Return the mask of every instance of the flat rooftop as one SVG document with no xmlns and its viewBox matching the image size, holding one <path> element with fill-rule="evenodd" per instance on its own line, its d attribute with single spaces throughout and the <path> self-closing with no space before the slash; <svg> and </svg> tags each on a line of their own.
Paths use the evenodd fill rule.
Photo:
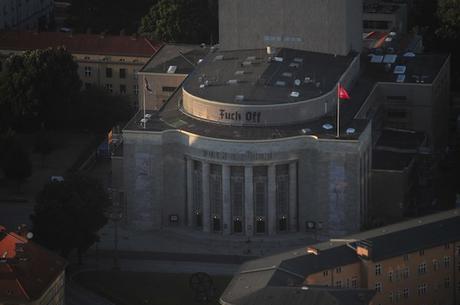
<svg viewBox="0 0 460 305">
<path fill-rule="evenodd" d="M 199 64 L 194 72 L 184 83 L 184 89 L 191 94 L 198 97 L 217 102 L 257 105 L 288 103 L 308 100 L 322 95 L 332 90 L 357 55 L 352 53 L 347 56 L 337 56 L 298 50 L 283 48 L 277 50 L 274 54 L 268 55 L 266 49 L 226 51 L 218 51 L 211 53 Z M 298 92 L 298 96 L 290 96 L 293 91 Z"/>
</svg>

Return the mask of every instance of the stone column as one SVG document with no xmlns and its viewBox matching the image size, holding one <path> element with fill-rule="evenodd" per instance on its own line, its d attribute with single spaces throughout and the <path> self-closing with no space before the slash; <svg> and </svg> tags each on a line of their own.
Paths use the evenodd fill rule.
<svg viewBox="0 0 460 305">
<path fill-rule="evenodd" d="M 209 183 L 210 167 L 209 163 L 205 162 L 202 162 L 202 201 L 203 199 L 202 215 L 203 231 L 206 232 L 210 232 L 210 221 L 211 217 L 210 213 L 211 211 L 210 206 Z"/>
<path fill-rule="evenodd" d="M 293 162 L 289 164 L 289 220 L 288 218 L 289 225 L 289 229 L 292 233 L 297 231 L 297 213 L 298 215 L 297 206 L 297 162 Z"/>
<path fill-rule="evenodd" d="M 189 227 L 191 227 L 194 225 L 193 220 L 194 213 L 193 212 L 193 160 L 189 158 L 187 158 L 186 163 L 187 163 L 187 167 L 186 171 L 187 179 L 187 222 Z"/>
<path fill-rule="evenodd" d="M 253 188 L 253 170 L 252 166 L 245 166 L 245 193 L 244 207 L 245 221 L 245 226 L 246 236 L 252 236 L 254 231 L 254 211 Z"/>
<path fill-rule="evenodd" d="M 276 234 L 276 226 L 277 228 L 276 221 L 276 166 L 272 164 L 268 168 L 268 211 L 267 215 L 268 235 L 272 235 Z"/>
<path fill-rule="evenodd" d="M 222 194 L 223 198 L 222 202 L 223 206 L 222 205 L 223 223 L 223 234 L 228 236 L 231 232 L 231 225 L 232 227 L 231 219 L 231 215 L 230 192 L 230 166 L 223 163 L 222 168 Z"/>
</svg>

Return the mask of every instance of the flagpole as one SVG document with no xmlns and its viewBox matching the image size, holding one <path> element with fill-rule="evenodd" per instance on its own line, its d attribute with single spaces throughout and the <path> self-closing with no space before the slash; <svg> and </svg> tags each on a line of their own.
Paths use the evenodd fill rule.
<svg viewBox="0 0 460 305">
<path fill-rule="evenodd" d="M 337 89 L 337 117 L 336 128 L 337 132 L 336 137 L 339 138 L 340 136 L 340 84 L 339 82 Z"/>
<path fill-rule="evenodd" d="M 146 92 L 145 94 L 146 88 L 144 88 L 143 93 L 143 123 L 144 121 L 143 126 L 145 130 L 146 128 L 146 101 L 145 102 L 146 98 Z M 145 77 L 144 80 L 145 82 Z"/>
</svg>

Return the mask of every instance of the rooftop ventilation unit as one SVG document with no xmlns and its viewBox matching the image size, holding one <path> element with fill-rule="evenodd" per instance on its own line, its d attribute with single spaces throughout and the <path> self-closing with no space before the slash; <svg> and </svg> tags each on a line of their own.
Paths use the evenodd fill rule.
<svg viewBox="0 0 460 305">
<path fill-rule="evenodd" d="M 227 84 L 231 85 L 235 85 L 238 84 L 238 80 L 234 79 L 230 79 L 232 80 L 229 80 L 228 79 Z"/>
<path fill-rule="evenodd" d="M 347 128 L 346 130 L 346 134 L 349 135 L 355 134 L 356 133 L 356 129 L 354 128 Z"/>
<path fill-rule="evenodd" d="M 140 123 L 145 124 L 150 120 L 146 118 L 144 118 L 140 120 Z"/>
<path fill-rule="evenodd" d="M 246 60 L 242 62 L 242 66 L 248 66 L 252 65 L 252 61 L 248 61 Z"/>
<path fill-rule="evenodd" d="M 299 67 L 299 63 L 295 62 L 291 62 L 289 66 L 290 67 L 294 68 L 298 68 Z"/>
<path fill-rule="evenodd" d="M 306 134 L 311 132 L 311 129 L 309 128 L 305 128 L 300 131 L 304 134 Z"/>
<path fill-rule="evenodd" d="M 386 37 L 384 41 L 386 42 L 390 42 L 394 39 L 391 37 Z"/>
<path fill-rule="evenodd" d="M 392 54 L 389 54 L 385 55 L 383 59 L 383 63 L 391 63 L 391 64 L 396 62 L 397 56 L 397 55 Z"/>
<path fill-rule="evenodd" d="M 285 72 L 281 74 L 283 75 L 281 76 L 286 77 L 292 77 L 292 73 L 290 72 Z"/>
<path fill-rule="evenodd" d="M 333 125 L 332 125 L 328 123 L 325 124 L 324 125 L 323 123 L 322 128 L 326 130 L 330 130 L 333 129 Z"/>
<path fill-rule="evenodd" d="M 416 54 L 412 52 L 407 52 L 402 56 L 405 57 L 410 57 L 411 58 L 416 57 Z"/>
<path fill-rule="evenodd" d="M 296 59 L 295 57 L 293 61 L 297 63 L 303 63 L 303 58 L 300 58 L 296 57 Z"/>
<path fill-rule="evenodd" d="M 397 83 L 403 83 L 405 81 L 406 75 L 404 74 L 398 74 L 396 80 Z"/>
<path fill-rule="evenodd" d="M 149 119 L 153 116 L 150 114 L 145 114 L 144 118 Z"/>
<path fill-rule="evenodd" d="M 254 56 L 248 56 L 246 59 L 246 61 L 255 61 L 256 59 L 256 57 Z"/>
<path fill-rule="evenodd" d="M 310 77 L 305 77 L 304 82 L 304 83 L 309 84 L 314 82 L 314 80 Z"/>
<path fill-rule="evenodd" d="M 203 62 L 203 59 L 199 59 L 197 62 L 197 64 L 199 64 Z"/>
<path fill-rule="evenodd" d="M 292 91 L 290 94 L 290 97 L 298 98 L 300 95 L 300 93 L 296 91 Z"/>
<path fill-rule="evenodd" d="M 235 98 L 235 102 L 243 102 L 245 98 L 245 96 L 243 95 L 236 95 Z"/>
<path fill-rule="evenodd" d="M 376 54 L 372 55 L 370 62 L 373 63 L 382 63 L 382 62 L 384 58 L 384 56 L 380 55 L 374 55 Z"/>
<path fill-rule="evenodd" d="M 224 56 L 222 55 L 217 55 L 216 57 L 215 55 L 214 61 L 220 61 L 224 59 Z"/>
<path fill-rule="evenodd" d="M 286 82 L 284 81 L 276 81 L 275 85 L 278 86 L 285 86 L 286 84 Z"/>
<path fill-rule="evenodd" d="M 274 60 L 277 62 L 283 62 L 284 61 L 283 57 L 274 57 Z"/>
<path fill-rule="evenodd" d="M 245 71 L 241 70 L 239 70 L 235 72 L 235 75 L 244 75 L 245 73 Z"/>
<path fill-rule="evenodd" d="M 404 74 L 406 71 L 406 66 L 402 65 L 399 65 L 395 66 L 393 73 L 396 74 Z"/>
<path fill-rule="evenodd" d="M 168 67 L 167 73 L 170 74 L 174 74 L 176 72 L 177 68 L 177 66 L 173 65 L 172 65 Z"/>
</svg>

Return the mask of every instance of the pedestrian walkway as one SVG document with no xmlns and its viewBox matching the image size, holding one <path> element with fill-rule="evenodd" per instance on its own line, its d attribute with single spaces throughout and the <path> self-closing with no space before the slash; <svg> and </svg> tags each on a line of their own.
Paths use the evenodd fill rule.
<svg viewBox="0 0 460 305">
<path fill-rule="evenodd" d="M 157 231 L 137 231 L 118 226 L 118 248 L 120 251 L 139 252 L 150 252 L 175 253 L 229 255 L 259 257 L 278 253 L 294 249 L 305 247 L 318 241 L 313 234 L 303 233 L 292 233 L 270 237 L 266 236 L 248 238 L 244 236 L 223 236 L 219 234 L 206 233 L 199 231 L 194 231 L 188 228 L 182 227 L 168 228 Z M 115 232 L 114 224 L 110 223 L 103 228 L 100 232 L 101 241 L 92 247 L 91 251 L 102 250 L 113 250 L 115 247 Z"/>
</svg>

